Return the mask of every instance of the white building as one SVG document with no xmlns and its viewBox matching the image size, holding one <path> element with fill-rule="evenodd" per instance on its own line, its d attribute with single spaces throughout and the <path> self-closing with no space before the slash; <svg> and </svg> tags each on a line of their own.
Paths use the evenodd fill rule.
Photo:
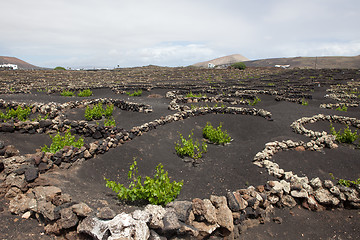
<svg viewBox="0 0 360 240">
<path fill-rule="evenodd" d="M 19 67 L 15 64 L 2 64 L 1 66 L 0 64 L 0 68 L 11 68 L 13 70 L 17 70 L 18 68 Z"/>
<path fill-rule="evenodd" d="M 208 63 L 208 68 L 215 68 L 215 65 L 212 63 Z"/>
<path fill-rule="evenodd" d="M 275 65 L 275 67 L 282 68 L 284 68 L 285 69 L 290 67 L 290 65 Z"/>
</svg>

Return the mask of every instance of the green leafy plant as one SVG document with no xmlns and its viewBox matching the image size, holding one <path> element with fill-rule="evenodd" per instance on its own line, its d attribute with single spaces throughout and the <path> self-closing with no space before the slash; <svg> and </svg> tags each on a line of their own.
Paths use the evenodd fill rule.
<svg viewBox="0 0 360 240">
<path fill-rule="evenodd" d="M 248 100 L 249 105 L 253 106 L 262 101 L 261 100 L 261 99 L 257 97 L 251 102 L 251 100 Z"/>
<path fill-rule="evenodd" d="M 112 104 L 107 105 L 106 109 L 103 108 L 103 103 L 101 102 L 97 102 L 99 103 L 93 106 L 94 107 L 87 106 L 85 110 L 85 116 L 84 114 L 85 119 L 89 121 L 94 120 L 98 120 L 102 118 L 102 116 L 105 116 L 107 118 L 111 117 L 113 113 L 114 107 L 114 105 Z"/>
<path fill-rule="evenodd" d="M 191 104 L 190 108 L 192 109 L 190 110 L 198 109 L 200 107 L 192 104 Z"/>
<path fill-rule="evenodd" d="M 132 92 L 133 93 L 129 92 L 127 92 L 125 93 L 129 96 L 141 96 L 143 92 L 140 88 L 140 90 Z"/>
<path fill-rule="evenodd" d="M 333 174 L 331 173 L 328 174 L 330 175 L 332 179 L 337 181 L 337 184 L 348 187 L 359 185 L 360 185 L 360 178 L 359 178 L 356 180 L 351 180 L 341 179 L 335 178 Z"/>
<path fill-rule="evenodd" d="M 206 97 L 205 93 L 204 95 L 200 93 L 196 95 L 197 94 L 193 94 L 190 90 L 190 93 L 186 94 L 185 97 L 192 98 L 197 98 Z"/>
<path fill-rule="evenodd" d="M 219 106 L 217 102 L 214 106 L 214 108 L 220 107 L 221 108 L 226 108 L 226 104 L 225 106 L 223 103 Z"/>
<path fill-rule="evenodd" d="M 241 62 L 237 62 L 237 63 L 232 64 L 231 67 L 237 69 L 243 70 L 247 68 L 246 67 L 245 63 Z"/>
<path fill-rule="evenodd" d="M 349 108 L 344 105 L 343 104 L 341 108 L 340 106 L 334 110 L 340 111 L 347 112 L 348 109 Z"/>
<path fill-rule="evenodd" d="M 355 129 L 355 132 L 352 132 L 348 125 L 347 126 L 342 132 L 341 128 L 337 133 L 334 127 L 330 123 L 330 133 L 335 136 L 337 141 L 344 143 L 353 143 L 355 140 L 359 138 L 359 135 L 357 135 L 357 131 Z"/>
<path fill-rule="evenodd" d="M 53 69 L 55 70 L 66 70 L 64 67 L 58 66 Z"/>
<path fill-rule="evenodd" d="M 113 104 L 109 104 L 104 111 L 104 116 L 108 118 L 111 116 L 112 116 L 114 110 L 114 106 Z"/>
<path fill-rule="evenodd" d="M 147 176 L 142 184 L 142 178 L 138 174 L 138 170 L 137 163 L 134 158 L 134 163 L 130 167 L 128 174 L 128 179 L 131 181 L 128 188 L 121 184 L 115 182 L 108 179 L 104 178 L 106 182 L 106 186 L 116 193 L 119 199 L 131 201 L 142 200 L 147 200 L 149 203 L 157 205 L 165 205 L 170 202 L 174 200 L 179 194 L 183 185 L 183 181 L 177 182 L 175 181 L 171 182 L 167 171 L 164 171 L 163 166 L 160 162 L 156 168 L 156 172 L 153 178 Z"/>
<path fill-rule="evenodd" d="M 65 90 L 63 90 L 60 94 L 61 96 L 65 96 L 70 97 L 75 96 L 75 93 L 71 91 Z"/>
<path fill-rule="evenodd" d="M 109 118 L 105 120 L 104 125 L 106 127 L 112 127 L 116 126 L 116 123 L 114 118 Z"/>
<path fill-rule="evenodd" d="M 204 141 L 200 147 L 198 140 L 193 141 L 193 132 L 191 132 L 188 137 L 188 139 L 185 139 L 179 132 L 180 137 L 180 141 L 177 141 L 175 147 L 176 152 L 178 156 L 182 157 L 187 156 L 192 158 L 195 159 L 201 158 L 203 153 L 207 152 L 207 145 Z"/>
<path fill-rule="evenodd" d="M 224 131 L 222 131 L 222 123 L 216 128 L 213 127 L 210 122 L 207 122 L 206 126 L 203 129 L 203 137 L 207 139 L 211 142 L 217 144 L 225 144 L 230 142 L 231 140 L 231 138 L 228 134 L 226 130 Z"/>
<path fill-rule="evenodd" d="M 303 98 L 301 101 L 301 105 L 306 106 L 308 106 L 308 101 L 307 101 Z"/>
<path fill-rule="evenodd" d="M 16 111 L 14 108 L 8 109 L 7 108 L 6 113 L 0 112 L 0 119 L 7 120 L 14 119 L 12 120 L 26 121 L 31 112 L 31 111 L 30 107 L 28 107 L 22 108 L 21 106 L 17 106 Z"/>
<path fill-rule="evenodd" d="M 90 89 L 86 89 L 81 91 L 77 94 L 79 97 L 88 97 L 92 95 L 93 94 L 91 90 Z"/>
<path fill-rule="evenodd" d="M 50 138 L 52 139 L 52 143 L 49 148 L 46 144 L 41 150 L 44 152 L 48 152 L 55 153 L 60 150 L 64 148 L 66 146 L 71 146 L 75 147 L 80 148 L 84 145 L 84 139 L 80 137 L 76 142 L 75 137 L 76 136 L 72 136 L 70 130 L 71 129 L 68 129 L 63 136 L 58 132 L 55 136 L 51 136 L 50 134 Z"/>
<path fill-rule="evenodd" d="M 39 121 L 48 119 L 49 114 L 47 114 L 44 116 L 38 115 L 37 117 L 32 119 L 31 121 L 35 122 L 33 121 Z"/>
<path fill-rule="evenodd" d="M 275 83 L 268 83 L 267 86 L 275 86 Z"/>
</svg>

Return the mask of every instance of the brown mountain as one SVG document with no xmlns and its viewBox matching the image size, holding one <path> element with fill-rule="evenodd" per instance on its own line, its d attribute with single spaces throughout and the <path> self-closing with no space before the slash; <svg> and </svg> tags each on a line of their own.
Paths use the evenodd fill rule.
<svg viewBox="0 0 360 240">
<path fill-rule="evenodd" d="M 276 65 L 290 65 L 290 68 L 341 68 L 360 69 L 360 55 L 358 56 L 349 57 L 339 56 L 315 57 L 305 57 L 283 58 L 276 58 L 264 59 L 248 61 L 246 62 L 246 66 L 251 67 L 273 67 Z"/>
<path fill-rule="evenodd" d="M 238 62 L 249 61 L 249 59 L 245 57 L 240 54 L 232 54 L 234 55 L 230 55 L 214 59 L 207 61 L 197 63 L 192 65 L 192 66 L 201 67 L 205 67 L 207 68 L 209 63 L 211 63 L 215 65 L 229 65 Z"/>
<path fill-rule="evenodd" d="M 16 57 L 0 56 L 0 64 L 16 64 L 18 67 L 18 69 L 27 69 L 25 70 L 34 69 L 43 69 L 43 68 L 36 66 L 35 66 L 17 58 Z"/>
</svg>

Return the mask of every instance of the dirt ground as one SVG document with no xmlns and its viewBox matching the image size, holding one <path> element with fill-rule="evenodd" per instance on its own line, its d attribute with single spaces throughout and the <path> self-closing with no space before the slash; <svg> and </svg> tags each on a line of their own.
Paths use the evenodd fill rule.
<svg viewBox="0 0 360 240">
<path fill-rule="evenodd" d="M 211 194 L 224 196 L 228 190 L 232 191 L 252 185 L 257 186 L 275 178 L 269 175 L 265 170 L 254 165 L 252 160 L 256 153 L 262 150 L 267 142 L 278 140 L 309 141 L 307 137 L 294 133 L 290 127 L 292 122 L 304 116 L 308 117 L 321 113 L 327 115 L 340 115 L 360 118 L 359 107 L 345 112 L 319 108 L 319 104 L 334 101 L 324 98 L 327 87 L 315 87 L 308 106 L 284 101 L 275 101 L 275 96 L 258 95 L 261 100 L 255 107 L 264 109 L 272 113 L 272 121 L 256 116 L 220 114 L 211 114 L 194 117 L 161 126 L 118 147 L 67 170 L 52 170 L 40 176 L 71 195 L 74 201 L 83 202 L 94 208 L 109 206 L 117 212 L 128 212 L 143 206 L 120 202 L 113 192 L 105 187 L 104 177 L 123 183 L 127 183 L 127 172 L 134 159 L 138 161 L 139 173 L 143 176 L 152 175 L 157 164 L 162 163 L 172 179 L 177 181 L 185 180 L 178 200 L 190 200 L 196 197 L 208 199 Z M 242 239 L 360 239 L 360 210 L 337 209 L 332 211 L 313 212 L 297 207 L 293 209 L 276 209 L 274 217 L 281 217 L 281 224 L 272 221 L 250 229 L 240 235 Z M 273 157 L 274 161 L 287 171 L 292 171 L 300 176 L 317 177 L 330 180 L 329 173 L 345 179 L 356 179 L 360 177 L 360 149 L 341 143 L 337 149 L 326 149 L 321 152 L 304 152 L 290 151 L 280 152 Z M 165 94 L 169 89 L 154 89 L 140 97 L 129 97 L 125 95 L 116 94 L 108 88 L 94 89 L 94 98 L 106 97 L 123 99 L 151 105 L 154 111 L 148 114 L 122 111 L 118 109 L 113 112 L 118 127 L 128 129 L 173 113 L 168 109 L 169 99 L 165 99 Z M 233 140 L 230 145 L 222 146 L 208 144 L 208 151 L 195 166 L 176 155 L 174 147 L 180 133 L 185 137 L 193 131 L 195 138 L 202 140 L 201 129 L 210 121 L 214 127 L 221 123 Z M 43 234 L 43 226 L 34 219 L 25 220 L 18 216 L 11 215 L 8 210 L 8 201 L 0 199 L 0 239 L 50 239 L 54 238 Z M 50 144 L 50 137 L 44 134 L 0 133 L 0 138 L 7 144 L 13 144 L 22 154 L 31 153 L 45 144 Z M 66 102 L 70 99 L 54 94 L 34 93 L 32 94 L 4 94 L 0 96 L 3 100 L 30 101 L 48 101 Z M 85 109 L 74 109 L 66 113 L 69 119 L 80 120 Z M 308 129 L 329 131 L 328 121 L 307 125 Z M 150 94 L 160 94 L 157 98 L 149 97 Z"/>
</svg>

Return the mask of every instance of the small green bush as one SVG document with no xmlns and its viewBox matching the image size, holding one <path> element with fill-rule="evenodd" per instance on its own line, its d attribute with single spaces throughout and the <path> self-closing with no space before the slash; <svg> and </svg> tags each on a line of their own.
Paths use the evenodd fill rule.
<svg viewBox="0 0 360 240">
<path fill-rule="evenodd" d="M 194 143 L 193 136 L 193 132 L 188 136 L 189 140 L 185 139 L 180 133 L 180 143 L 178 140 L 175 144 L 175 149 L 178 156 L 182 157 L 187 156 L 192 158 L 195 159 L 201 158 L 203 153 L 207 152 L 207 145 L 204 141 L 201 146 L 201 148 L 197 139 Z"/>
<path fill-rule="evenodd" d="M 203 137 L 207 139 L 211 142 L 217 144 L 225 144 L 230 142 L 231 141 L 231 137 L 228 134 L 226 130 L 224 131 L 222 131 L 222 126 L 221 122 L 220 124 L 216 129 L 214 128 L 213 127 L 210 122 L 207 122 L 206 126 L 203 129 Z"/>
<path fill-rule="evenodd" d="M 340 111 L 347 112 L 348 108 L 348 106 L 347 108 L 344 104 L 341 108 L 340 106 L 334 110 Z"/>
<path fill-rule="evenodd" d="M 261 99 L 257 97 L 251 102 L 251 100 L 248 100 L 249 105 L 253 106 L 262 101 L 261 100 Z"/>
<path fill-rule="evenodd" d="M 190 90 L 190 94 L 189 92 L 185 97 L 192 98 L 197 98 L 206 97 L 205 93 L 204 95 L 200 93 L 196 95 L 197 94 L 193 94 Z"/>
<path fill-rule="evenodd" d="M 112 127 L 116 126 L 116 123 L 114 118 L 109 118 L 105 120 L 104 125 L 106 127 Z"/>
<path fill-rule="evenodd" d="M 14 119 L 12 120 L 26 121 L 28 118 L 31 112 L 31 111 L 30 107 L 28 107 L 22 108 L 21 106 L 17 106 L 16 110 L 12 108 L 6 110 L 6 113 L 0 112 L 0 119 L 1 119 L 6 121 L 7 120 Z"/>
<path fill-rule="evenodd" d="M 344 143 L 348 143 L 350 144 L 354 142 L 355 140 L 359 138 L 359 135 L 357 135 L 357 131 L 355 129 L 355 132 L 352 132 L 348 125 L 347 126 L 342 132 L 341 128 L 337 133 L 334 127 L 330 123 L 330 133 L 335 136 L 337 141 Z"/>
<path fill-rule="evenodd" d="M 38 115 L 37 117 L 32 119 L 31 121 L 34 122 L 35 121 L 39 122 L 39 121 L 48 119 L 49 114 L 47 114 L 44 116 Z"/>
<path fill-rule="evenodd" d="M 112 104 L 107 105 L 106 109 L 103 108 L 103 104 L 102 102 L 98 102 L 98 104 L 94 105 L 92 108 L 88 106 L 86 107 L 85 112 L 85 119 L 89 121 L 94 120 L 98 120 L 102 118 L 102 116 L 105 116 L 107 118 L 111 117 L 113 113 L 114 107 L 114 105 Z"/>
<path fill-rule="evenodd" d="M 50 136 L 51 140 L 52 138 L 52 143 L 49 148 L 46 144 L 41 150 L 44 152 L 48 152 L 55 153 L 60 150 L 64 148 L 66 146 L 71 146 L 75 147 L 80 148 L 84 145 L 84 139 L 80 137 L 76 142 L 75 140 L 75 136 L 72 136 L 69 128 L 65 133 L 64 136 L 61 136 L 60 133 L 58 133 L 54 136 Z"/>
<path fill-rule="evenodd" d="M 340 179 L 333 177 L 335 176 L 331 173 L 328 174 L 330 175 L 332 179 L 337 180 L 337 183 L 340 185 L 348 187 L 359 185 L 360 185 L 360 178 L 357 178 L 359 179 L 353 181 L 353 180 Z"/>
<path fill-rule="evenodd" d="M 245 63 L 241 62 L 237 62 L 237 63 L 232 64 L 231 67 L 237 69 L 243 70 L 247 68 L 246 67 Z"/>
<path fill-rule="evenodd" d="M 63 67 L 59 66 L 57 67 L 55 67 L 54 70 L 67 70 Z"/>
<path fill-rule="evenodd" d="M 75 96 L 75 93 L 71 91 L 65 90 L 63 90 L 60 94 L 61 96 L 65 96 L 70 97 Z"/>
<path fill-rule="evenodd" d="M 137 91 L 132 92 L 134 93 L 128 92 L 125 93 L 129 96 L 141 96 L 143 91 L 141 89 Z"/>
<path fill-rule="evenodd" d="M 108 105 L 107 105 L 106 109 L 104 111 L 104 116 L 108 118 L 112 116 L 114 109 L 114 105 L 112 104 Z"/>
<path fill-rule="evenodd" d="M 301 100 L 301 104 L 304 106 L 308 106 L 308 100 L 307 102 L 304 98 Z"/>
<path fill-rule="evenodd" d="M 80 97 L 88 97 L 92 95 L 93 94 L 91 90 L 90 89 L 86 89 L 82 91 L 80 91 L 77 95 Z"/>
<path fill-rule="evenodd" d="M 170 182 L 170 178 L 168 176 L 168 172 L 163 170 L 163 166 L 160 162 L 156 168 L 156 172 L 153 179 L 147 176 L 143 184 L 141 176 L 138 176 L 138 170 L 137 163 L 134 158 L 134 163 L 130 167 L 128 174 L 128 179 L 131 181 L 128 188 L 127 188 L 122 184 L 117 183 L 104 178 L 106 182 L 106 186 L 116 193 L 119 199 L 132 201 L 141 200 L 147 200 L 149 203 L 157 205 L 165 205 L 170 202 L 174 200 L 179 194 L 183 185 L 183 181 L 177 182 L 176 181 Z"/>
</svg>

